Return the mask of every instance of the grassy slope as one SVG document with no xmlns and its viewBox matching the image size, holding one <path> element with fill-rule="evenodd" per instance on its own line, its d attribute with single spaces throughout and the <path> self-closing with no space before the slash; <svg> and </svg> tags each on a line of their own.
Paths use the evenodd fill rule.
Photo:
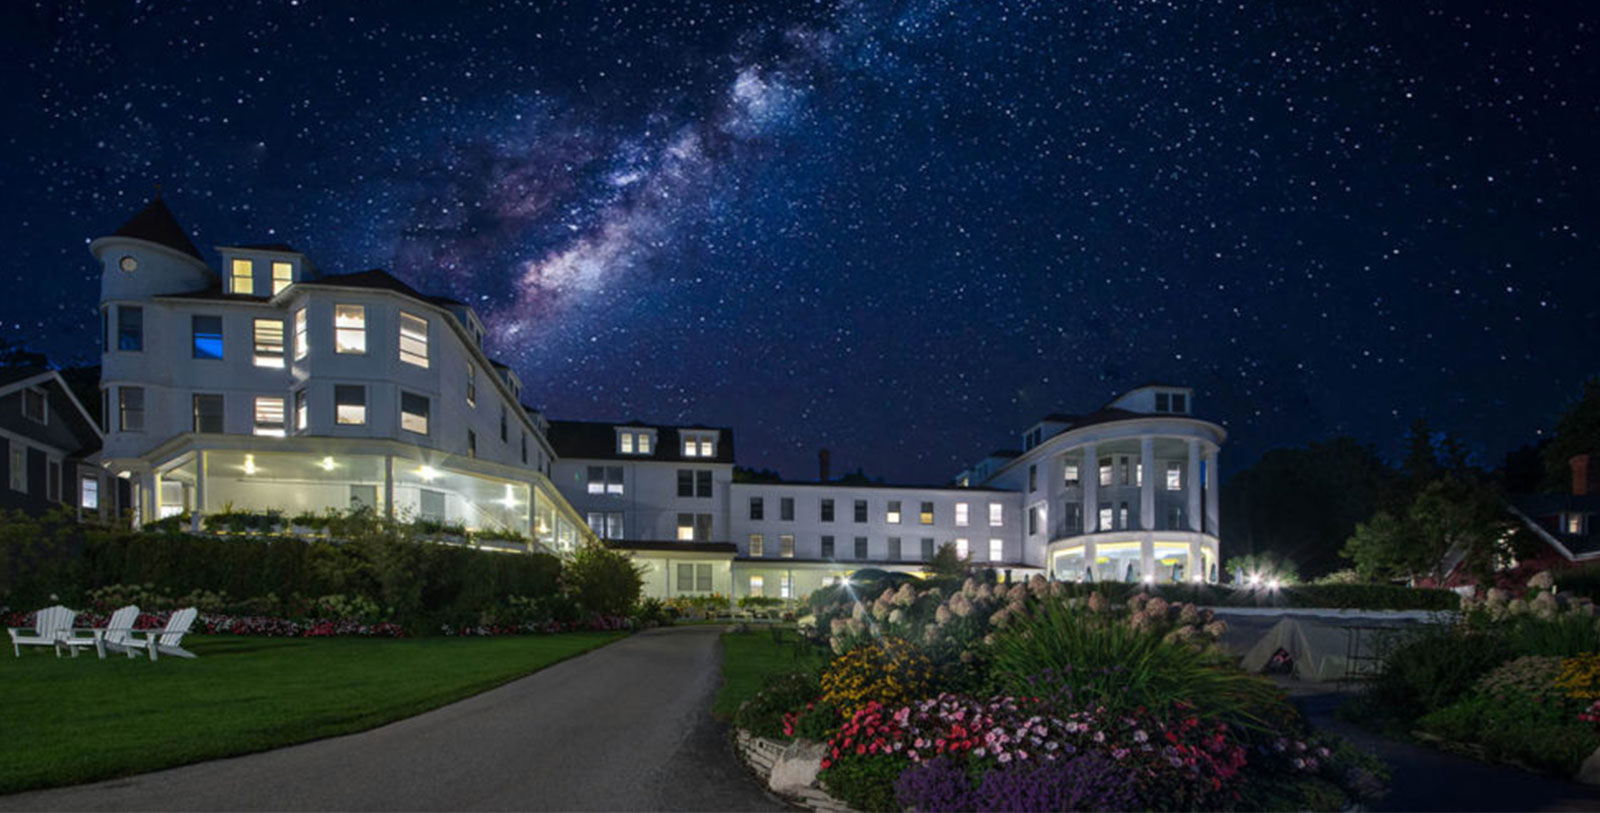
<svg viewBox="0 0 1600 813">
<path fill-rule="evenodd" d="M 713 707 L 713 714 L 723 720 L 729 719 L 742 703 L 760 690 L 769 676 L 800 671 L 819 670 L 828 663 L 826 658 L 802 647 L 799 659 L 795 658 L 795 630 L 783 629 L 786 643 L 781 646 L 773 642 L 769 628 L 759 627 L 745 633 L 730 632 L 722 636 L 724 655 L 722 669 L 723 682 Z"/>
<path fill-rule="evenodd" d="M 158 663 L 116 655 L 100 662 L 91 652 L 74 660 L 39 649 L 0 660 L 0 793 L 89 781 L 267 749 L 371 728 L 470 696 L 621 637 L 620 633 L 584 633 L 567 635 L 484 638 L 363 639 L 351 638 L 287 639 L 191 635 L 184 643 L 199 655 L 197 661 L 163 657 Z"/>
</svg>

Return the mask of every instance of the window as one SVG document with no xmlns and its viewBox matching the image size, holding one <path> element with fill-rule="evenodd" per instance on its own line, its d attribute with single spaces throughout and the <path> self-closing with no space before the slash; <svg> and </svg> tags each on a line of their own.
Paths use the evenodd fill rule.
<svg viewBox="0 0 1600 813">
<path fill-rule="evenodd" d="M 193 424 L 193 431 L 199 433 L 224 433 L 224 396 L 220 394 L 194 394 L 192 398 Z"/>
<path fill-rule="evenodd" d="M 598 536 L 604 539 L 620 539 L 624 536 L 622 512 L 588 512 L 587 517 L 587 522 L 592 531 Z"/>
<path fill-rule="evenodd" d="M 466 400 L 469 405 L 476 406 L 476 378 L 475 367 L 469 363 L 466 368 Z"/>
<path fill-rule="evenodd" d="M 1082 504 L 1074 502 L 1069 502 L 1064 505 L 1062 524 L 1062 536 L 1074 536 L 1083 533 L 1083 525 Z"/>
<path fill-rule="evenodd" d="M 281 397 L 257 396 L 254 402 L 254 434 L 260 436 L 285 437 L 285 400 Z"/>
<path fill-rule="evenodd" d="M 795 558 L 795 538 L 793 534 L 784 534 L 779 536 L 780 548 L 780 556 L 783 558 Z"/>
<path fill-rule="evenodd" d="M 634 453 L 634 437 L 633 433 L 619 433 L 619 452 L 623 454 L 630 454 Z"/>
<path fill-rule="evenodd" d="M 1108 505 L 1102 505 L 1098 511 L 1098 530 L 1103 531 L 1114 530 L 1114 520 L 1113 509 Z"/>
<path fill-rule="evenodd" d="M 1064 467 L 1064 486 L 1069 487 L 1076 487 L 1080 485 L 1079 476 L 1079 466 L 1075 463 L 1067 463 Z"/>
<path fill-rule="evenodd" d="M 103 352 L 109 352 L 113 349 L 111 344 L 110 307 L 103 307 L 100 309 L 102 325 L 102 346 Z"/>
<path fill-rule="evenodd" d="M 712 472 L 708 470 L 679 469 L 677 473 L 678 497 L 693 497 L 708 498 L 712 496 Z"/>
<path fill-rule="evenodd" d="M 993 527 L 1003 526 L 1003 504 L 999 503 L 989 503 L 989 525 Z"/>
<path fill-rule="evenodd" d="M 1118 529 L 1125 529 L 1130 527 L 1129 516 L 1129 505 L 1126 501 L 1119 504 L 1119 520 Z"/>
<path fill-rule="evenodd" d="M 749 504 L 749 520 L 764 520 L 764 498 L 760 497 L 751 497 Z"/>
<path fill-rule="evenodd" d="M 1167 514 L 1167 530 L 1183 530 L 1184 520 L 1184 509 L 1180 506 L 1174 505 L 1168 507 Z"/>
<path fill-rule="evenodd" d="M 519 432 L 520 442 L 520 459 L 522 464 L 526 465 L 528 461 L 527 446 L 527 436 L 525 431 Z"/>
<path fill-rule="evenodd" d="M 336 423 L 342 425 L 363 425 L 367 423 L 366 410 L 365 386 L 359 385 L 335 385 L 334 390 L 335 403 Z"/>
<path fill-rule="evenodd" d="M 231 292 L 235 294 L 253 295 L 253 262 L 245 259 L 233 259 L 231 265 Z"/>
<path fill-rule="evenodd" d="M 825 535 L 821 537 L 821 549 L 820 554 L 822 559 L 833 559 L 835 556 L 835 538 L 830 535 Z"/>
<path fill-rule="evenodd" d="M 294 392 L 295 414 L 295 427 L 296 431 L 303 431 L 307 429 L 308 425 L 308 398 L 306 389 L 301 389 Z"/>
<path fill-rule="evenodd" d="M 902 557 L 902 540 L 898 537 L 888 537 L 888 546 L 887 559 L 890 561 L 900 561 Z"/>
<path fill-rule="evenodd" d="M 9 446 L 10 469 L 9 476 L 9 485 L 12 490 L 27 493 L 26 447 L 15 441 L 10 441 Z"/>
<path fill-rule="evenodd" d="M 1131 481 L 1131 471 L 1130 458 L 1127 456 L 1122 456 L 1119 458 L 1121 478 L 1120 479 L 1122 485 L 1129 485 Z"/>
<path fill-rule="evenodd" d="M 287 262 L 276 261 L 271 264 L 272 284 L 272 294 L 276 295 L 289 286 L 292 282 L 292 265 Z"/>
<path fill-rule="evenodd" d="M 98 503 L 99 481 L 95 476 L 83 476 L 80 481 L 79 505 L 85 509 L 98 510 Z"/>
<path fill-rule="evenodd" d="M 708 470 L 704 470 L 695 472 L 695 496 L 702 498 L 709 498 L 713 496 L 713 473 Z"/>
<path fill-rule="evenodd" d="M 969 504 L 964 502 L 959 502 L 955 504 L 955 523 L 957 527 L 967 527 L 969 524 Z"/>
<path fill-rule="evenodd" d="M 1111 486 L 1113 481 L 1112 466 L 1112 459 L 1108 457 L 1099 458 L 1098 465 L 1098 481 L 1100 486 Z"/>
<path fill-rule="evenodd" d="M 863 523 L 867 522 L 868 508 L 866 500 L 854 500 L 854 521 L 857 523 Z"/>
<path fill-rule="evenodd" d="M 1040 508 L 1037 506 L 1031 506 L 1028 510 L 1028 517 L 1027 522 L 1029 535 L 1035 535 L 1039 533 L 1040 519 Z"/>
<path fill-rule="evenodd" d="M 424 435 L 428 434 L 430 405 L 429 399 L 424 396 L 408 392 L 402 391 L 400 396 L 401 418 L 401 428 L 407 431 Z"/>
<path fill-rule="evenodd" d="M 677 590 L 684 592 L 710 592 L 712 588 L 712 566 L 708 564 L 680 563 L 678 567 Z"/>
<path fill-rule="evenodd" d="M 1181 464 L 1175 461 L 1167 463 L 1166 480 L 1166 488 L 1170 491 L 1176 491 L 1181 490 L 1182 476 Z"/>
<path fill-rule="evenodd" d="M 254 319 L 254 365 L 260 367 L 283 368 L 285 364 L 284 353 L 284 321 L 276 319 Z"/>
<path fill-rule="evenodd" d="M 970 556 L 970 546 L 968 538 L 958 538 L 954 540 L 956 551 L 958 558 L 965 560 Z"/>
<path fill-rule="evenodd" d="M 715 456 L 714 436 L 709 434 L 685 433 L 682 440 L 683 446 L 682 456 L 687 457 L 703 457 L 707 458 Z"/>
<path fill-rule="evenodd" d="M 467 430 L 467 454 L 469 458 L 477 458 L 477 446 L 476 435 L 473 430 Z"/>
<path fill-rule="evenodd" d="M 1037 464 L 1030 464 L 1028 471 L 1028 491 L 1032 492 L 1037 490 Z"/>
<path fill-rule="evenodd" d="M 934 522 L 934 504 L 928 500 L 921 503 L 919 515 L 919 523 L 923 525 L 932 525 Z"/>
<path fill-rule="evenodd" d="M 499 425 L 499 433 L 502 443 L 508 442 L 508 408 L 503 404 L 500 412 Z"/>
<path fill-rule="evenodd" d="M 749 578 L 749 595 L 756 597 L 760 597 L 764 595 L 764 578 L 759 575 L 751 575 Z"/>
<path fill-rule="evenodd" d="M 1169 393 L 1161 392 L 1155 394 L 1155 411 L 1160 412 L 1166 412 L 1170 411 L 1170 398 Z"/>
<path fill-rule="evenodd" d="M 780 519 L 784 521 L 794 521 L 794 499 L 791 497 L 784 497 L 780 499 Z"/>
<path fill-rule="evenodd" d="M 901 501 L 887 501 L 886 522 L 890 524 L 899 524 L 901 520 Z"/>
<path fill-rule="evenodd" d="M 399 356 L 401 361 L 425 368 L 429 367 L 429 350 L 428 321 L 424 318 L 402 310 L 399 315 Z"/>
<path fill-rule="evenodd" d="M 761 534 L 751 534 L 749 538 L 748 555 L 753 558 L 760 558 L 764 556 L 764 536 Z"/>
<path fill-rule="evenodd" d="M 117 388 L 119 417 L 119 427 L 121 431 L 144 431 L 145 401 L 143 387 L 122 386 Z"/>
<path fill-rule="evenodd" d="M 854 542 L 854 558 L 858 560 L 866 560 L 869 556 L 868 537 L 855 537 Z"/>
<path fill-rule="evenodd" d="M 192 337 L 192 358 L 199 359 L 219 360 L 224 358 L 222 317 L 214 315 L 195 315 L 191 317 Z"/>
<path fill-rule="evenodd" d="M 25 417 L 39 423 L 47 423 L 47 415 L 46 411 L 47 399 L 44 390 L 28 388 L 22 391 L 22 412 Z"/>
<path fill-rule="evenodd" d="M 302 308 L 295 311 L 294 316 L 295 347 L 294 356 L 297 361 L 305 359 L 308 355 L 309 350 L 308 327 L 308 317 L 306 308 Z"/>
<path fill-rule="evenodd" d="M 932 538 L 921 538 L 921 557 L 922 561 L 931 561 L 935 553 L 935 540 Z"/>
<path fill-rule="evenodd" d="M 991 538 L 989 541 L 989 561 L 994 562 L 999 562 L 1004 560 L 1003 540 L 998 538 Z"/>
<path fill-rule="evenodd" d="M 619 466 L 588 466 L 587 471 L 588 478 L 587 493 L 594 494 L 614 494 L 619 495 L 625 493 L 623 467 Z"/>
<path fill-rule="evenodd" d="M 1186 395 L 1182 393 L 1173 393 L 1171 397 L 1172 412 L 1177 413 L 1187 413 Z"/>
<path fill-rule="evenodd" d="M 834 500 L 830 498 L 821 499 L 820 506 L 820 521 L 825 522 L 834 522 Z"/>
<path fill-rule="evenodd" d="M 707 513 L 678 513 L 678 541 L 709 541 L 712 527 L 712 515 Z"/>
<path fill-rule="evenodd" d="M 792 576 L 785 574 L 780 577 L 780 597 L 786 599 L 793 599 L 793 585 Z"/>
<path fill-rule="evenodd" d="M 61 472 L 60 463 L 55 460 L 48 460 L 46 467 L 46 499 L 52 502 L 60 502 L 60 490 Z"/>
<path fill-rule="evenodd" d="M 339 354 L 366 354 L 366 322 L 364 305 L 335 305 L 334 323 L 335 327 L 335 352 Z"/>
<path fill-rule="evenodd" d="M 1569 513 L 1565 515 L 1565 533 L 1575 535 L 1581 535 L 1583 532 L 1583 525 L 1584 515 L 1579 513 Z"/>
<path fill-rule="evenodd" d="M 142 307 L 119 305 L 117 309 L 117 322 L 118 350 L 138 352 L 143 350 L 142 339 Z"/>
<path fill-rule="evenodd" d="M 651 454 L 653 439 L 649 433 L 638 433 L 637 438 L 637 449 L 639 454 L 646 455 Z"/>
</svg>

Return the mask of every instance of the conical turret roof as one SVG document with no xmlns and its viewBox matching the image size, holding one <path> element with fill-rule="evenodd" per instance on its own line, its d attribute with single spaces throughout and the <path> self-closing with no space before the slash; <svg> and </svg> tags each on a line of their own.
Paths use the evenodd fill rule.
<svg viewBox="0 0 1600 813">
<path fill-rule="evenodd" d="M 144 240 L 168 247 L 193 257 L 204 262 L 204 258 L 161 198 L 157 197 L 115 231 L 113 235 Z"/>
</svg>

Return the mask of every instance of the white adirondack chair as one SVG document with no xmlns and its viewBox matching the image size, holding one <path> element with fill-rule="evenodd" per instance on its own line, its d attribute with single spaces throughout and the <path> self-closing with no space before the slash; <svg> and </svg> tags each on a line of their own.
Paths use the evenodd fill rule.
<svg viewBox="0 0 1600 813">
<path fill-rule="evenodd" d="M 77 612 L 59 605 L 39 610 L 35 615 L 35 623 L 32 631 L 25 628 L 8 628 L 15 654 L 19 658 L 21 645 L 57 647 L 56 655 L 61 656 L 57 642 L 69 635 Z"/>
<path fill-rule="evenodd" d="M 130 649 L 145 649 L 152 661 L 158 660 L 158 654 L 165 654 L 192 659 L 198 656 L 180 646 L 182 639 L 189 630 L 198 614 L 197 608 L 190 607 L 175 612 L 162 630 L 130 631 L 127 645 Z M 142 640 L 136 636 L 144 635 Z"/>
<path fill-rule="evenodd" d="M 133 604 L 119 609 L 113 613 L 104 628 L 76 629 L 64 639 L 58 642 L 58 650 L 63 646 L 68 648 L 73 657 L 77 657 L 79 648 L 93 647 L 101 659 L 105 659 L 107 647 L 123 650 L 139 614 L 139 608 Z M 84 636 L 76 633 L 90 633 Z M 134 654 L 129 650 L 129 658 Z"/>
</svg>

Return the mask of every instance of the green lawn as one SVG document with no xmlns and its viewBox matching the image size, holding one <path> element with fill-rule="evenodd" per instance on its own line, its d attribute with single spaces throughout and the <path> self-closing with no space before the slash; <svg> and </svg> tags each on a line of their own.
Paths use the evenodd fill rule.
<svg viewBox="0 0 1600 813">
<path fill-rule="evenodd" d="M 195 660 L 163 657 L 157 662 L 117 655 L 100 662 L 92 653 L 58 660 L 48 649 L 25 650 L 22 658 L 0 658 L 0 793 L 97 780 L 256 751 L 367 729 L 465 698 L 622 637 L 624 633 L 579 633 L 551 636 L 391 639 L 331 638 L 295 639 L 190 635 L 183 643 L 200 657 Z"/>
<path fill-rule="evenodd" d="M 757 627 L 747 632 L 730 632 L 721 636 L 724 653 L 722 669 L 723 682 L 713 707 L 713 714 L 720 719 L 729 720 L 741 704 L 759 691 L 770 676 L 808 670 L 820 670 L 829 660 L 818 652 L 796 644 L 795 628 L 780 628 L 786 644 L 774 643 L 770 628 Z M 795 652 L 797 645 L 800 650 L 798 659 Z"/>
</svg>

